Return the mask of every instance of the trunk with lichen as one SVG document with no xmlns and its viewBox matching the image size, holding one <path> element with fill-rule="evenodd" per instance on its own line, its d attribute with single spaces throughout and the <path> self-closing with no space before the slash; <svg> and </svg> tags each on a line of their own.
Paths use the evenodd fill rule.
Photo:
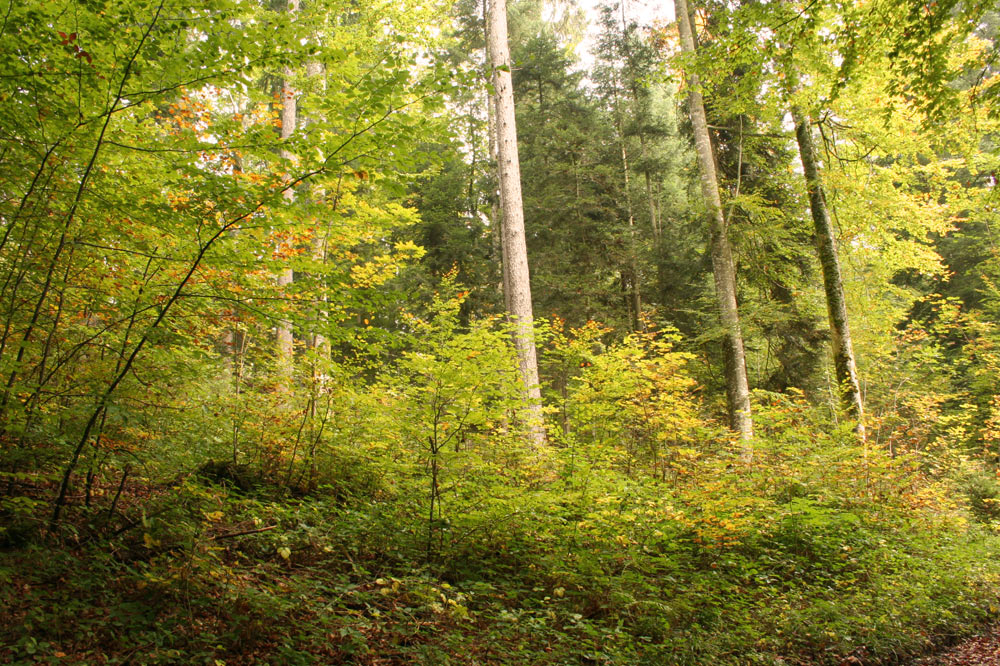
<svg viewBox="0 0 1000 666">
<path fill-rule="evenodd" d="M 720 197 L 714 154 L 698 78 L 696 74 L 688 73 L 687 78 L 689 89 L 688 107 L 694 135 L 702 191 L 710 217 L 711 231 L 710 251 L 719 312 L 724 334 L 724 345 L 727 400 L 731 426 L 744 442 L 748 442 L 753 435 L 749 389 L 743 341 L 737 305 L 735 268 L 727 233 L 727 225 Z M 682 51 L 692 55 L 696 49 L 692 22 L 686 0 L 675 0 Z M 744 443 L 743 458 L 748 460 L 753 452 L 749 444 Z"/>
<path fill-rule="evenodd" d="M 791 110 L 814 226 L 818 254 L 822 271 L 830 328 L 836 378 L 841 390 L 841 401 L 852 417 L 858 421 L 857 431 L 860 438 L 864 440 L 863 413 L 863 403 L 850 334 L 848 315 L 835 236 L 820 177 L 813 139 L 811 124 L 798 108 L 793 106 Z"/>
</svg>

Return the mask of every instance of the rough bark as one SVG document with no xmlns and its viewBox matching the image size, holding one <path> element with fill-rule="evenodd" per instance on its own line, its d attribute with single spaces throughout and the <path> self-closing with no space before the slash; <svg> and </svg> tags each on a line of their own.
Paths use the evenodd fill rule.
<svg viewBox="0 0 1000 666">
<path fill-rule="evenodd" d="M 841 401 L 852 417 L 858 421 L 857 430 L 859 437 L 863 440 L 865 436 L 863 422 L 863 402 L 852 345 L 841 271 L 834 231 L 821 182 L 810 123 L 798 107 L 792 106 L 791 111 L 814 225 L 817 249 L 822 271 L 830 328 L 836 378 L 841 391 Z"/>
<path fill-rule="evenodd" d="M 514 327 L 514 339 L 524 391 L 523 418 L 533 445 L 538 446 L 545 444 L 545 435 L 534 338 L 533 318 L 520 177 L 511 71 L 512 65 L 509 52 L 507 28 L 506 0 L 494 0 L 489 4 L 488 19 L 488 51 L 492 72 L 500 199 L 502 214 L 502 243 L 504 260 L 505 294 L 508 315 Z"/>
<path fill-rule="evenodd" d="M 688 73 L 687 78 L 689 89 L 688 106 L 694 135 L 696 152 L 701 176 L 701 187 L 711 220 L 711 256 L 716 293 L 724 337 L 725 365 L 728 406 L 731 426 L 746 443 L 753 437 L 749 390 L 743 341 L 737 306 L 735 268 L 727 233 L 727 226 L 720 196 L 713 149 L 697 74 Z M 695 39 L 687 0 L 675 0 L 682 51 L 691 54 L 695 52 Z M 747 459 L 752 455 L 749 444 L 744 444 L 743 456 Z"/>
</svg>

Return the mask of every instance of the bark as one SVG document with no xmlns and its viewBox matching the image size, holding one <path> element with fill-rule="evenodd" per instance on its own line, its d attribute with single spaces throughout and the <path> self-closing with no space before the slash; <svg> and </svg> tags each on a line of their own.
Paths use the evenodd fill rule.
<svg viewBox="0 0 1000 666">
<path fill-rule="evenodd" d="M 618 94 L 619 82 L 616 77 L 614 82 L 615 88 L 614 101 L 617 130 L 619 138 L 625 202 L 626 206 L 629 232 L 628 261 L 628 267 L 623 276 L 623 288 L 628 294 L 627 301 L 632 331 L 640 331 L 642 327 L 640 281 L 637 254 L 634 211 L 631 196 L 631 189 L 630 168 L 624 128 L 622 105 Z"/>
<path fill-rule="evenodd" d="M 697 74 L 689 73 L 687 77 L 689 89 L 689 113 L 692 124 L 704 198 L 711 217 L 711 256 L 716 293 L 724 337 L 725 366 L 728 407 L 731 425 L 743 441 L 748 442 L 753 436 L 749 390 L 743 341 L 737 306 L 735 268 L 727 233 L 727 226 L 720 196 L 713 149 Z M 686 0 L 675 0 L 682 51 L 692 55 L 696 49 L 691 17 Z M 743 458 L 748 460 L 753 452 L 749 444 L 744 443 Z"/>
<path fill-rule="evenodd" d="M 292 73 L 291 68 L 285 68 L 281 89 L 280 139 L 286 140 L 295 132 L 297 118 L 297 93 L 290 84 Z M 291 321 L 283 319 L 278 321 L 276 329 L 277 359 L 280 374 L 290 378 L 293 368 L 294 340 Z M 287 267 L 281 270 L 277 277 L 277 285 L 281 293 L 285 293 L 285 288 L 292 284 L 294 277 L 293 268 Z M 295 201 L 295 190 L 289 187 L 283 195 L 290 204 Z M 298 11 L 298 0 L 289 0 L 287 9 L 290 14 Z M 290 152 L 282 148 L 280 152 L 281 159 L 288 160 L 294 158 Z"/>
<path fill-rule="evenodd" d="M 509 296 L 510 292 L 509 281 L 507 272 L 509 265 L 506 255 L 506 247 L 503 242 L 499 196 L 491 195 L 490 200 L 490 211 L 489 215 L 491 232 L 491 239 L 494 246 L 494 256 L 499 258 L 501 278 L 499 286 L 504 299 L 504 310 L 510 312 Z M 497 169 L 499 162 L 496 137 L 496 118 L 495 99 L 493 95 L 489 95 L 487 99 L 488 119 L 489 151 L 490 160 L 494 168 Z"/>
<path fill-rule="evenodd" d="M 647 166 L 644 172 L 645 187 L 650 220 L 654 241 L 659 241 L 661 228 L 660 227 L 659 212 L 654 193 L 652 183 L 652 178 Z M 644 137 L 640 134 L 640 155 L 644 162 L 647 158 L 646 141 Z"/>
<path fill-rule="evenodd" d="M 310 345 L 322 359 L 328 360 L 331 352 L 329 343 L 323 333 L 329 318 L 328 299 L 325 285 L 319 285 L 317 293 L 317 308 L 312 320 L 315 330 L 310 341 Z M 323 267 L 327 262 L 327 254 L 333 210 L 328 212 L 326 228 L 321 232 L 317 227 L 311 246 L 313 260 Z M 322 94 L 326 89 L 325 74 L 321 63 L 311 62 L 306 65 L 306 74 L 311 80 L 319 82 L 319 90 Z M 312 188 L 312 200 L 322 200 L 325 196 L 325 191 L 320 188 Z M 320 280 L 325 280 L 325 272 L 322 272 Z M 334 209 L 338 202 L 335 198 Z"/>
<path fill-rule="evenodd" d="M 238 387 L 239 383 L 238 370 L 243 362 L 239 355 L 242 335 L 235 324 L 224 331 L 222 339 L 222 355 L 224 368 L 233 385 Z M 234 153 L 232 157 L 233 161 L 233 175 L 244 172 L 242 159 L 238 153 Z M 238 230 L 233 230 L 230 235 L 233 239 L 238 236 Z"/>
<path fill-rule="evenodd" d="M 863 403 L 852 345 L 841 271 L 834 231 L 819 173 L 811 125 L 798 107 L 792 106 L 791 111 L 813 219 L 818 254 L 821 266 L 830 327 L 836 379 L 841 391 L 840 400 L 851 416 L 858 421 L 857 432 L 862 442 L 865 437 L 863 422 Z"/>
<path fill-rule="evenodd" d="M 492 0 L 488 14 L 488 49 L 494 87 L 494 103 L 500 197 L 502 213 L 502 243 L 504 260 L 505 294 L 508 315 L 514 327 L 514 339 L 524 391 L 523 419 L 528 429 L 530 440 L 535 447 L 545 445 L 545 435 L 534 338 L 533 318 L 520 177 L 510 59 L 507 30 L 506 0 Z"/>
</svg>

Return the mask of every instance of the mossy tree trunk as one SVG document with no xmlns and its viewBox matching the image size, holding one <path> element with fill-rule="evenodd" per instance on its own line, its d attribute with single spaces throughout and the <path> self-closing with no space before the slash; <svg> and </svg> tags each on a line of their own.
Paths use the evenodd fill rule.
<svg viewBox="0 0 1000 666">
<path fill-rule="evenodd" d="M 813 138 L 811 123 L 798 107 L 792 105 L 791 110 L 813 220 L 818 254 L 822 271 L 830 328 L 836 378 L 841 390 L 841 401 L 852 417 L 858 420 L 857 432 L 862 440 L 865 436 L 863 422 L 863 403 L 852 344 L 841 270 L 833 227 L 820 176 Z"/>
<path fill-rule="evenodd" d="M 698 75 L 688 71 L 687 76 L 689 91 L 688 103 L 690 119 L 692 123 L 702 191 L 710 217 L 711 231 L 711 254 L 713 273 L 720 318 L 724 331 L 725 372 L 728 409 L 732 428 L 744 442 L 742 454 L 745 461 L 752 457 L 752 449 L 749 443 L 753 436 L 750 398 L 744 347 L 736 296 L 736 273 L 727 231 L 727 225 L 720 195 L 714 155 Z M 675 0 L 682 51 L 687 54 L 696 53 L 695 38 L 687 0 Z"/>
</svg>

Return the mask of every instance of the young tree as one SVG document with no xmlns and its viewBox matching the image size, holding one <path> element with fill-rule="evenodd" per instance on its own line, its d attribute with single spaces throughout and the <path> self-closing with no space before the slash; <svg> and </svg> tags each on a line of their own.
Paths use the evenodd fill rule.
<svg viewBox="0 0 1000 666">
<path fill-rule="evenodd" d="M 292 68 L 286 67 L 283 72 L 283 77 L 280 90 L 280 137 L 283 142 L 289 140 L 295 131 L 297 122 L 297 91 L 291 86 Z M 294 339 L 291 321 L 282 318 L 276 325 L 277 363 L 281 374 L 286 379 L 291 377 L 294 360 Z M 294 274 L 292 266 L 284 266 L 277 275 L 277 285 L 282 292 L 293 282 Z M 299 0 L 288 0 L 286 11 L 293 15 L 298 12 Z M 287 202 L 294 203 L 296 195 L 294 188 L 289 188 L 284 192 Z M 284 146 L 280 151 L 280 157 L 287 162 L 295 158 Z"/>
<path fill-rule="evenodd" d="M 244 341 L 268 339 L 277 319 L 305 329 L 315 308 L 306 284 L 292 286 L 298 299 L 276 290 L 274 276 L 291 264 L 301 276 L 318 267 L 302 249 L 313 236 L 309 211 L 336 225 L 335 259 L 326 261 L 339 310 L 328 329 L 348 318 L 346 302 L 358 302 L 392 275 L 399 257 L 419 254 L 412 244 L 385 245 L 386 230 L 415 218 L 376 170 L 408 174 L 425 140 L 443 135 L 443 94 L 454 76 L 442 67 L 409 68 L 412 43 L 401 43 L 385 26 L 415 22 L 412 7 L 352 10 L 352 20 L 330 25 L 329 37 L 303 48 L 319 17 L 333 15 L 341 5 L 301 5 L 307 21 L 254 4 L 212 0 L 194 7 L 177 0 L 86 7 L 66 0 L 45 8 L 10 6 L 11 53 L 0 56 L 9 75 L 0 83 L 1 159 L 0 168 L 0 374 L 5 385 L 0 412 L 4 441 L 0 466 L 15 468 L 44 448 L 50 468 L 61 473 L 50 522 L 58 526 L 81 465 L 87 465 L 87 483 L 121 452 L 133 457 L 171 439 L 160 433 L 145 446 L 125 431 L 138 422 L 151 431 L 176 422 L 163 416 L 177 414 L 215 390 L 211 381 L 224 366 L 211 352 L 214 340 L 238 318 Z M 274 131 L 280 118 L 259 80 L 276 71 L 298 72 L 314 61 L 323 63 L 332 86 L 300 115 L 310 120 L 309 131 Z M 331 206 L 305 197 L 291 206 L 286 193 L 297 186 L 329 187 L 342 179 L 352 181 L 354 209 L 334 218 Z M 277 225 L 297 250 L 293 257 L 260 251 L 274 242 Z M 74 95 L 37 71 L 67 72 Z M 118 451 L 108 443 L 115 438 L 131 440 Z M 31 117 L 24 111 L 32 105 L 45 112 Z M 301 89 L 300 78 L 282 77 Z M 119 36 L 114 26 L 132 26 Z"/>
</svg>

